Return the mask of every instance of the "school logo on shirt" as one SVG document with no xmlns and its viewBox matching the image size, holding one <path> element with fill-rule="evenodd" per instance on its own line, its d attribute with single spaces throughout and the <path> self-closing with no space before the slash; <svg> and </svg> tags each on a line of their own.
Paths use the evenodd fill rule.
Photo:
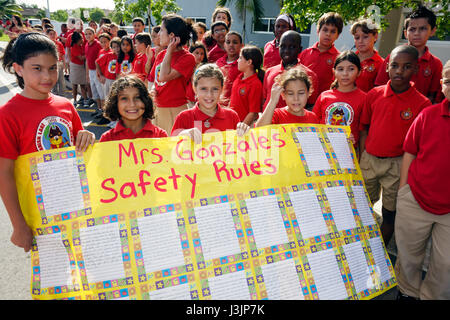
<svg viewBox="0 0 450 320">
<path fill-rule="evenodd" d="M 333 125 L 349 125 L 353 122 L 354 114 L 353 108 L 345 102 L 335 102 L 327 107 L 325 112 L 326 118 L 326 124 Z"/>
<path fill-rule="evenodd" d="M 121 65 L 121 73 L 128 74 L 132 72 L 132 63 L 127 60 L 124 60 Z"/>
<path fill-rule="evenodd" d="M 108 72 L 114 74 L 116 73 L 117 64 L 117 60 L 111 60 L 108 65 Z"/>
<path fill-rule="evenodd" d="M 431 69 L 428 65 L 428 67 L 424 69 L 423 74 L 426 78 L 427 77 L 430 76 L 432 72 L 431 73 Z"/>
<path fill-rule="evenodd" d="M 369 64 L 371 65 L 366 66 L 365 70 L 369 72 L 371 72 L 375 71 L 375 67 L 374 64 Z"/>
<path fill-rule="evenodd" d="M 158 86 L 163 86 L 167 83 L 165 82 L 160 82 L 159 79 L 160 72 L 161 66 L 161 64 L 160 64 L 155 67 L 155 81 Z"/>
<path fill-rule="evenodd" d="M 409 108 L 406 110 L 401 111 L 400 115 L 403 120 L 410 120 L 413 116 L 413 114 L 410 108 Z"/>
<path fill-rule="evenodd" d="M 39 124 L 37 129 L 36 138 L 36 147 L 38 151 L 46 150 L 62 148 L 67 147 L 73 145 L 72 126 L 70 122 L 60 117 L 56 116 L 50 116 L 43 119 Z"/>
<path fill-rule="evenodd" d="M 326 60 L 326 62 L 328 65 L 332 65 L 333 64 L 333 60 L 330 58 Z"/>
<path fill-rule="evenodd" d="M 239 92 L 240 95 L 243 96 L 245 95 L 246 91 L 245 87 L 244 87 L 240 89 Z"/>
</svg>

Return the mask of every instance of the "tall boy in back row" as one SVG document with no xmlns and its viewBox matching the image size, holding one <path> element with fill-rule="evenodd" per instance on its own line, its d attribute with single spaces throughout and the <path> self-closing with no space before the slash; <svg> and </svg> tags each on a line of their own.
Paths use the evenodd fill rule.
<svg viewBox="0 0 450 320">
<path fill-rule="evenodd" d="M 431 54 L 427 46 L 428 39 L 433 36 L 436 30 L 436 15 L 430 10 L 425 7 L 421 6 L 409 14 L 405 20 L 404 25 L 404 35 L 407 40 L 409 45 L 413 46 L 419 51 L 418 72 L 412 76 L 411 81 L 414 82 L 417 90 L 428 98 L 432 103 L 436 103 L 442 100 L 440 92 L 441 90 L 440 80 L 443 67 L 439 58 Z M 375 81 L 375 85 L 383 85 L 387 83 L 389 79 L 386 67 L 389 61 L 389 54 L 380 69 Z"/>
<path fill-rule="evenodd" d="M 329 90 L 334 78 L 333 66 L 336 58 L 340 52 L 335 48 L 334 43 L 342 32 L 344 23 L 342 17 L 337 13 L 333 12 L 329 12 L 321 16 L 317 23 L 318 42 L 316 42 L 313 46 L 302 51 L 299 56 L 300 63 L 315 72 L 319 77 L 319 87 L 314 89 L 316 97 L 323 91 Z"/>
<path fill-rule="evenodd" d="M 397 47 L 391 52 L 388 67 L 389 80 L 387 84 L 374 88 L 367 94 L 360 120 L 360 148 L 362 153 L 360 159 L 360 165 L 362 173 L 371 202 L 374 203 L 378 201 L 382 189 L 382 223 L 380 228 L 386 247 L 394 231 L 397 195 L 400 178 L 400 168 L 403 152 L 402 146 L 408 130 L 414 120 L 423 109 L 431 104 L 430 100 L 420 93 L 410 81 L 412 77 L 418 70 L 418 51 L 415 47 L 408 45 L 402 45 Z"/>
</svg>

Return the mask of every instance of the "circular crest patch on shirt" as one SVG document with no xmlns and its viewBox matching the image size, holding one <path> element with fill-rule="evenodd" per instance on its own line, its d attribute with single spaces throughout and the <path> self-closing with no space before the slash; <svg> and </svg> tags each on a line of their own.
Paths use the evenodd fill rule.
<svg viewBox="0 0 450 320">
<path fill-rule="evenodd" d="M 128 74 L 132 72 L 132 63 L 127 60 L 124 60 L 121 65 L 121 73 Z"/>
<path fill-rule="evenodd" d="M 328 65 L 332 65 L 333 64 L 333 60 L 330 58 L 326 60 L 326 61 Z"/>
<path fill-rule="evenodd" d="M 48 116 L 42 120 L 39 124 L 37 129 L 35 142 L 37 150 L 41 151 L 46 150 L 62 148 L 67 147 L 73 145 L 72 127 L 71 123 L 67 120 L 63 118 L 56 116 Z"/>
<path fill-rule="evenodd" d="M 108 72 L 114 74 L 116 73 L 117 61 L 117 60 L 113 59 L 115 60 L 111 60 L 108 65 Z"/>
<path fill-rule="evenodd" d="M 160 72 L 161 66 L 161 64 L 160 64 L 155 67 L 155 83 L 159 86 L 163 86 L 167 83 L 165 82 L 161 82 L 159 81 L 159 77 L 161 70 Z"/>
<path fill-rule="evenodd" d="M 430 67 L 428 67 L 424 69 L 423 74 L 426 78 L 427 77 L 431 75 L 431 71 Z"/>
<path fill-rule="evenodd" d="M 239 91 L 240 95 L 243 95 L 241 96 L 245 95 L 246 92 L 245 87 L 243 89 L 242 87 Z"/>
<path fill-rule="evenodd" d="M 353 122 L 354 114 L 353 108 L 349 104 L 345 102 L 336 102 L 331 104 L 327 107 L 325 111 L 326 119 L 326 124 L 333 125 L 349 125 Z"/>
<path fill-rule="evenodd" d="M 413 116 L 413 114 L 410 108 L 409 108 L 406 110 L 401 111 L 400 115 L 403 120 L 410 120 Z"/>
<path fill-rule="evenodd" d="M 375 71 L 375 67 L 374 64 L 371 64 L 367 66 L 366 69 L 368 72 L 372 72 Z"/>
</svg>

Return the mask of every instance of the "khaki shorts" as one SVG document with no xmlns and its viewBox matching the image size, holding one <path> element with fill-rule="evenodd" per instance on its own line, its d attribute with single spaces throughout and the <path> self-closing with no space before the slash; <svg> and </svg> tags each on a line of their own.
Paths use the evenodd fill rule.
<svg viewBox="0 0 450 320">
<path fill-rule="evenodd" d="M 155 125 L 165 130 L 170 137 L 171 132 L 176 116 L 181 112 L 189 108 L 187 104 L 184 105 L 179 107 L 169 108 L 162 108 L 156 107 L 155 110 L 155 118 L 153 122 Z"/>
<path fill-rule="evenodd" d="M 397 212 L 395 226 L 395 237 L 398 255 L 396 260 L 395 269 L 400 291 L 405 294 L 422 299 L 441 299 L 450 300 L 450 212 L 443 215 L 436 215 L 423 210 L 417 202 L 408 184 L 407 184 L 398 191 Z M 432 243 L 429 265 L 426 276 L 422 280 L 422 266 L 425 258 L 427 245 L 430 238 Z"/>
<path fill-rule="evenodd" d="M 379 158 L 364 151 L 360 160 L 360 165 L 367 191 L 371 200 L 372 204 L 376 203 L 380 198 L 380 193 L 382 189 L 382 206 L 389 211 L 395 211 L 396 209 L 397 194 L 400 180 L 400 168 L 402 157 L 397 157 Z"/>
</svg>

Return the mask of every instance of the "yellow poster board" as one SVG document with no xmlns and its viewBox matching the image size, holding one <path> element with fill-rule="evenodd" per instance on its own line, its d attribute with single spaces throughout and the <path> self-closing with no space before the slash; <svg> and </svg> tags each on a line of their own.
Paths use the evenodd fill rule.
<svg viewBox="0 0 450 320">
<path fill-rule="evenodd" d="M 126 140 L 96 144 L 81 155 L 71 148 L 39 152 L 20 157 L 16 163 L 16 178 L 22 210 L 35 235 L 31 256 L 32 268 L 31 291 L 33 299 L 214 299 L 277 299 L 370 299 L 395 286 L 396 281 L 392 265 L 383 243 L 364 184 L 352 144 L 348 139 L 349 128 L 323 125 L 274 125 L 255 129 L 240 138 L 232 131 L 204 134 L 202 144 L 195 144 L 186 137 Z"/>
</svg>

